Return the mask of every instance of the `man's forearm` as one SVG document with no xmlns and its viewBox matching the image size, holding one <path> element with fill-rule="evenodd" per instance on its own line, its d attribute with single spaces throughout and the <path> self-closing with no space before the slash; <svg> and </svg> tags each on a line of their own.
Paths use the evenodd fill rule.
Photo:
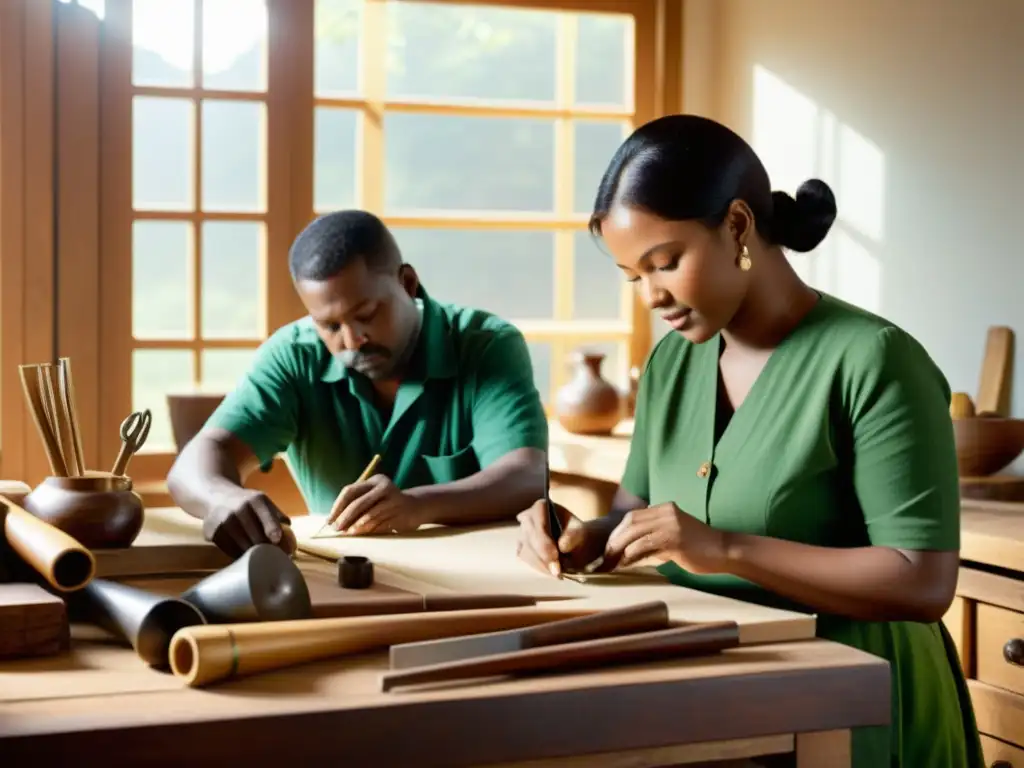
<svg viewBox="0 0 1024 768">
<path fill-rule="evenodd" d="M 523 448 L 515 450 L 492 465 L 469 477 L 448 483 L 411 488 L 406 493 L 422 502 L 422 522 L 449 525 L 461 525 L 514 519 L 516 515 L 543 497 L 545 460 L 543 451 Z"/>
<path fill-rule="evenodd" d="M 238 468 L 227 450 L 217 442 L 200 434 L 189 443 L 177 458 L 167 478 L 168 490 L 173 500 L 182 510 L 196 518 L 203 519 L 223 490 L 240 488 L 243 482 Z"/>
</svg>

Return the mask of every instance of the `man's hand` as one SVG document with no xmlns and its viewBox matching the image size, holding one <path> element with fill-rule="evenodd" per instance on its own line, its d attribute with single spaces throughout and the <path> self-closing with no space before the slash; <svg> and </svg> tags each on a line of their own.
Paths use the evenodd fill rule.
<svg viewBox="0 0 1024 768">
<path fill-rule="evenodd" d="M 416 530 L 422 523 L 421 512 L 422 506 L 419 500 L 397 488 L 386 475 L 377 474 L 362 482 L 352 484 L 343 488 L 333 505 L 327 521 L 335 530 L 350 535 L 358 535 L 388 533 L 402 533 Z"/>
<path fill-rule="evenodd" d="M 203 532 L 206 539 L 212 542 L 231 557 L 236 558 L 240 556 L 253 545 L 267 542 L 280 546 L 289 554 L 295 550 L 295 537 L 284 531 L 291 520 L 276 507 L 266 495 L 258 491 L 244 488 L 234 488 L 228 493 L 220 494 L 203 520 Z"/>
</svg>

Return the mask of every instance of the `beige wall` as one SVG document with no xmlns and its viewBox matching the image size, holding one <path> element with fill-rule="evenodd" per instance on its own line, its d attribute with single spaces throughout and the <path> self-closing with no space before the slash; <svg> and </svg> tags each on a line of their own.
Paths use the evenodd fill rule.
<svg viewBox="0 0 1024 768">
<path fill-rule="evenodd" d="M 684 110 L 716 117 L 750 139 L 768 167 L 775 187 L 792 191 L 809 175 L 828 180 L 837 194 L 840 219 L 825 243 L 812 255 L 793 259 L 810 282 L 892 319 L 918 337 L 943 369 L 955 390 L 976 392 L 987 325 L 1006 324 L 1017 330 L 1019 348 L 1024 348 L 1024 4 L 1017 0 L 684 0 Z M 1015 415 L 1024 417 L 1024 367 L 1018 361 L 1014 402 Z"/>
</svg>

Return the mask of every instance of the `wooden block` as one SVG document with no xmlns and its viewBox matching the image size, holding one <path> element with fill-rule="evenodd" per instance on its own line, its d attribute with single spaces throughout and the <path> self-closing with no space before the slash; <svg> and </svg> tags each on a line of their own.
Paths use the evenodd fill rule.
<svg viewBox="0 0 1024 768">
<path fill-rule="evenodd" d="M 69 626 L 65 602 L 35 584 L 14 583 L 0 585 L 0 658 L 11 658 L 54 655 L 67 649 L 69 642 Z"/>
</svg>

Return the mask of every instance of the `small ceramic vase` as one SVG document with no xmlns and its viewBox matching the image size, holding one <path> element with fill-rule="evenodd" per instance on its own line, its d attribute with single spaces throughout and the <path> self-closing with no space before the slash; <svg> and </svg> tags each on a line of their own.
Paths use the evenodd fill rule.
<svg viewBox="0 0 1024 768">
<path fill-rule="evenodd" d="M 556 418 L 567 431 L 575 434 L 602 435 L 610 434 L 623 417 L 624 399 L 618 390 L 602 377 L 601 368 L 605 355 L 599 353 L 577 352 L 575 358 L 573 378 L 557 392 L 555 406 Z"/>
</svg>

